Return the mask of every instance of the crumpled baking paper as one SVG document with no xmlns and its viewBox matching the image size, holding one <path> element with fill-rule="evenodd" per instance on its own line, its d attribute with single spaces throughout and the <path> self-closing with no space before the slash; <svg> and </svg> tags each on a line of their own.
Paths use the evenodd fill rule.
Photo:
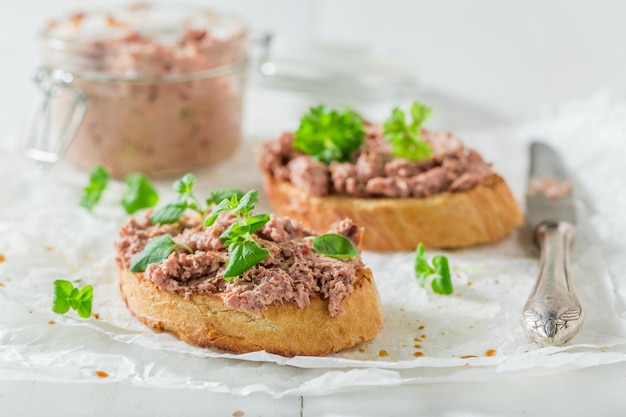
<svg viewBox="0 0 626 417">
<path fill-rule="evenodd" d="M 107 190 L 100 205 L 91 214 L 77 204 L 88 175 L 62 163 L 46 170 L 21 157 L 15 143 L 8 140 L 0 158 L 0 323 L 0 379 L 32 379 L 61 382 L 117 383 L 144 386 L 197 389 L 243 395 L 259 391 L 278 397 L 286 395 L 321 395 L 366 387 L 453 381 L 479 381 L 554 373 L 626 360 L 626 260 L 625 253 L 626 170 L 621 158 L 626 154 L 626 101 L 605 94 L 563 107 L 530 125 L 479 132 L 458 132 L 468 146 L 478 149 L 508 181 L 521 205 L 527 176 L 527 142 L 532 138 L 541 138 L 559 150 L 575 178 L 579 217 L 572 272 L 574 285 L 587 317 L 577 338 L 564 347 L 541 348 L 528 342 L 522 331 L 519 317 L 538 273 L 538 253 L 522 230 L 497 243 L 455 251 L 429 251 L 429 255 L 444 254 L 449 257 L 454 288 L 452 296 L 436 295 L 429 287 L 421 288 L 413 275 L 414 253 L 363 253 L 364 261 L 373 271 L 384 309 L 385 326 L 375 340 L 327 357 L 285 357 L 260 352 L 238 355 L 193 347 L 168 334 L 158 334 L 142 325 L 128 312 L 118 292 L 113 243 L 126 216 L 119 203 L 124 186 L 116 181 Z M 230 162 L 198 173 L 197 195 L 206 195 L 213 187 L 261 188 L 260 177 L 253 162 L 255 143 L 249 141 Z M 61 316 L 50 311 L 54 279 L 80 280 L 94 286 L 94 317 L 84 320 L 73 311 Z M 173 195 L 168 181 L 158 181 L 163 203 Z M 258 211 L 270 211 L 262 192 Z"/>
</svg>

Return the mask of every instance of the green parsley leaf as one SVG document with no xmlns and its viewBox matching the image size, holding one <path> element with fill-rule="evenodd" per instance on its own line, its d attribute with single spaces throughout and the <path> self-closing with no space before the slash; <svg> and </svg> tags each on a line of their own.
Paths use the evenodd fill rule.
<svg viewBox="0 0 626 417">
<path fill-rule="evenodd" d="M 323 106 L 312 107 L 301 119 L 299 128 L 294 135 L 293 148 L 311 156 L 316 159 L 327 164 L 333 161 L 345 162 L 349 160 L 351 153 L 362 145 L 365 135 L 362 118 L 359 114 L 347 108 L 340 112 L 335 110 L 328 109 Z"/>
<path fill-rule="evenodd" d="M 357 247 L 347 238 L 345 236 L 334 233 L 330 233 L 314 237 L 313 239 L 312 246 L 315 251 L 326 256 L 336 258 L 348 258 L 358 256 L 359 253 Z"/>
<path fill-rule="evenodd" d="M 430 266 L 426 257 L 425 249 L 422 243 L 417 246 L 416 253 L 416 257 L 414 266 L 415 272 L 415 277 L 419 280 L 420 286 L 424 287 L 429 277 L 433 277 L 433 281 L 431 282 L 431 286 L 434 292 L 440 294 L 447 295 L 452 293 L 453 289 L 447 257 L 440 255 L 434 256 L 432 260 L 434 266 Z"/>
<path fill-rule="evenodd" d="M 157 204 L 159 197 L 157 192 L 149 180 L 145 175 L 138 173 L 128 175 L 125 179 L 125 182 L 128 186 L 122 198 L 121 204 L 125 209 L 128 214 L 132 214 L 142 209 L 152 207 Z"/>
<path fill-rule="evenodd" d="M 224 279 L 229 280 L 236 276 L 238 276 L 259 263 L 269 256 L 269 250 L 262 248 L 253 240 L 236 241 L 228 246 L 229 259 L 224 274 Z"/>
<path fill-rule="evenodd" d="M 103 165 L 98 165 L 90 172 L 88 185 L 84 189 L 79 204 L 88 210 L 91 211 L 99 201 L 108 184 L 110 177 L 109 171 Z"/>
<path fill-rule="evenodd" d="M 53 305 L 52 309 L 55 313 L 64 314 L 71 308 L 77 311 L 78 315 L 83 318 L 89 318 L 91 314 L 93 295 L 93 288 L 91 285 L 87 285 L 81 288 L 74 288 L 72 282 L 64 280 L 57 280 L 53 281 L 54 287 Z"/>
<path fill-rule="evenodd" d="M 130 269 L 131 272 L 143 272 L 149 264 L 155 263 L 159 263 L 168 257 L 173 252 L 176 247 L 180 247 L 184 248 L 191 253 L 192 252 L 191 248 L 173 241 L 172 236 L 168 234 L 164 234 L 151 239 L 146 245 L 142 252 L 136 255 L 131 264 Z"/>
<path fill-rule="evenodd" d="M 407 125 L 404 111 L 398 108 L 394 108 L 390 117 L 385 121 L 383 129 L 383 135 L 391 144 L 392 154 L 398 157 L 416 160 L 429 159 L 432 155 L 432 148 L 421 136 L 421 126 L 431 114 L 431 109 L 414 101 L 411 107 L 410 111 L 413 121 Z"/>
</svg>

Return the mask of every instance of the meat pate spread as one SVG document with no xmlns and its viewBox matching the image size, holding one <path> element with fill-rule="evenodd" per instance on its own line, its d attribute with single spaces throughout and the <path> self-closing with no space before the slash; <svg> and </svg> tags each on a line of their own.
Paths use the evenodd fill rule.
<svg viewBox="0 0 626 417">
<path fill-rule="evenodd" d="M 253 235 L 258 244 L 269 251 L 270 255 L 260 263 L 230 281 L 226 281 L 223 276 L 229 253 L 218 237 L 237 219 L 234 214 L 228 212 L 220 214 L 213 226 L 205 228 L 197 217 L 186 216 L 176 223 L 169 225 L 153 225 L 147 216 L 141 219 L 130 218 L 120 231 L 119 239 L 115 244 L 118 251 L 117 262 L 120 267 L 128 268 L 133 257 L 142 251 L 150 238 L 169 233 L 175 242 L 189 246 L 193 253 L 180 249 L 175 250 L 163 262 L 150 264 L 143 274 L 144 278 L 151 281 L 160 289 L 180 294 L 187 298 L 194 294 L 206 295 L 219 294 L 229 308 L 253 312 L 262 312 L 273 304 L 294 303 L 301 308 L 308 306 L 313 295 L 329 301 L 329 316 L 336 317 L 343 313 L 342 300 L 352 292 L 357 273 L 363 266 L 360 256 L 347 259 L 330 258 L 312 251 L 312 237 L 316 236 L 314 232 L 304 229 L 300 223 L 289 218 L 272 215 L 269 222 Z M 335 225 L 334 231 L 357 243 L 360 238 L 360 229 L 349 220 L 344 220 Z"/>
<path fill-rule="evenodd" d="M 73 85 L 86 96 L 85 112 L 66 155 L 79 168 L 90 169 L 97 164 L 106 165 L 115 177 L 120 177 L 131 172 L 138 171 L 153 175 L 173 174 L 222 162 L 234 152 L 240 142 L 242 94 L 247 48 L 247 31 L 243 24 L 202 9 L 185 12 L 180 9 L 165 9 L 155 6 L 144 6 L 103 13 L 82 13 L 49 24 L 44 33 L 46 65 L 73 74 Z M 72 108 L 72 96 L 66 95 L 60 97 L 58 120 Z"/>
<path fill-rule="evenodd" d="M 556 179 L 548 177 L 543 177 L 541 178 L 534 178 L 531 182 L 529 190 L 530 194 L 539 193 L 543 194 L 547 199 L 555 199 L 568 197 L 572 193 L 573 187 L 572 183 L 568 181 L 557 181 Z"/>
<path fill-rule="evenodd" d="M 461 192 L 470 190 L 492 174 L 491 164 L 484 161 L 481 155 L 475 151 L 464 147 L 460 140 L 449 132 L 436 132 L 425 129 L 421 129 L 421 135 L 433 148 L 433 158 L 418 161 L 395 157 L 391 152 L 391 146 L 383 137 L 381 126 L 365 122 L 364 127 L 366 134 L 363 145 L 352 154 L 349 162 L 338 162 L 334 161 L 327 165 L 312 158 L 293 148 L 294 133 L 285 133 L 276 140 L 262 144 L 259 154 L 259 165 L 262 171 L 277 179 L 289 182 L 315 196 L 342 195 L 363 198 L 372 198 L 383 197 L 390 198 L 427 197 L 443 192 Z"/>
</svg>

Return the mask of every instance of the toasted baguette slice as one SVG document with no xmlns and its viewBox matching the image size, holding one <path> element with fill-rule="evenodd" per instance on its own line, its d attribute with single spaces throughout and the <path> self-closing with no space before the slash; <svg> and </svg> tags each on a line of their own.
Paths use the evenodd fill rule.
<svg viewBox="0 0 626 417">
<path fill-rule="evenodd" d="M 298 355 L 319 356 L 344 349 L 374 338 L 383 325 L 383 317 L 378 294 L 370 269 L 360 269 L 354 285 L 354 291 L 342 300 L 344 311 L 342 315 L 334 318 L 329 315 L 328 301 L 313 296 L 310 305 L 302 309 L 291 303 L 272 305 L 261 314 L 232 309 L 225 305 L 219 294 L 209 295 L 192 295 L 186 300 L 182 295 L 157 288 L 152 281 L 145 279 L 142 273 L 133 273 L 125 268 L 119 268 L 120 290 L 128 308 L 141 322 L 158 331 L 166 331 L 195 346 L 217 348 L 237 353 L 242 353 L 261 350 L 289 357 Z"/>
<path fill-rule="evenodd" d="M 445 192 L 425 198 L 356 198 L 345 196 L 330 196 L 318 197 L 310 195 L 286 181 L 279 180 L 265 174 L 265 191 L 274 209 L 278 214 L 299 220 L 305 226 L 319 233 L 327 230 L 329 225 L 347 217 L 365 229 L 361 245 L 363 249 L 382 252 L 412 250 L 421 242 L 427 247 L 454 248 L 495 241 L 506 236 L 522 223 L 523 217 L 506 182 L 498 174 L 493 174 L 477 186 L 466 192 Z"/>
</svg>

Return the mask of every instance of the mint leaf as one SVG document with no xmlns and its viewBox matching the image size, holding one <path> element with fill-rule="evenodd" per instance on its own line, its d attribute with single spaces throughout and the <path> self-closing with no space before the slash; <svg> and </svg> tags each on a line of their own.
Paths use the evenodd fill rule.
<svg viewBox="0 0 626 417">
<path fill-rule="evenodd" d="M 176 247 L 184 247 L 188 252 L 193 252 L 189 247 L 177 243 L 173 241 L 172 236 L 168 234 L 164 234 L 151 239 L 146 245 L 142 252 L 136 255 L 131 264 L 130 269 L 131 272 L 143 272 L 150 263 L 159 263 L 168 257 L 173 252 Z"/>
<path fill-rule="evenodd" d="M 110 177 L 109 171 L 103 165 L 98 165 L 90 172 L 88 185 L 84 189 L 79 204 L 88 210 L 91 211 L 99 201 L 108 184 Z"/>
<path fill-rule="evenodd" d="M 438 294 L 447 295 L 452 293 L 453 289 L 447 256 L 435 255 L 432 260 L 433 266 L 429 265 L 423 244 L 419 243 L 416 250 L 415 267 L 415 277 L 419 280 L 420 286 L 424 287 L 429 277 L 433 277 L 431 284 L 433 291 Z"/>
<path fill-rule="evenodd" d="M 149 180 L 145 175 L 138 173 L 128 175 L 125 179 L 125 182 L 128 186 L 122 198 L 121 204 L 128 214 L 132 214 L 142 209 L 152 207 L 157 204 L 159 197 L 157 192 Z"/>
<path fill-rule="evenodd" d="M 53 282 L 54 288 L 53 305 L 52 309 L 55 313 L 64 314 L 69 311 L 70 308 L 76 310 L 79 316 L 83 318 L 89 318 L 91 314 L 93 295 L 93 288 L 91 285 L 87 285 L 79 289 L 74 287 L 70 281 L 62 280 L 56 280 Z"/>
<path fill-rule="evenodd" d="M 341 112 L 329 109 L 323 106 L 312 107 L 301 119 L 299 128 L 294 135 L 293 148 L 311 156 L 316 159 L 327 164 L 333 161 L 345 162 L 349 160 L 351 153 L 362 145 L 365 135 L 362 118 L 359 114 L 349 109 L 345 109 Z"/>
<path fill-rule="evenodd" d="M 238 276 L 259 263 L 269 256 L 269 251 L 260 247 L 254 240 L 247 240 L 243 241 L 237 241 L 228 246 L 229 259 L 224 272 L 224 279 L 229 280 L 236 276 Z"/>
<path fill-rule="evenodd" d="M 429 159 L 432 155 L 432 148 L 421 136 L 421 126 L 431 114 L 431 109 L 414 101 L 411 107 L 410 111 L 412 118 L 411 124 L 407 124 L 405 117 L 405 113 L 399 108 L 394 108 L 391 115 L 385 122 L 383 128 L 383 137 L 390 142 L 392 154 L 398 157 L 416 160 Z"/>
<path fill-rule="evenodd" d="M 359 253 L 357 247 L 347 238 L 345 236 L 334 233 L 327 234 L 321 235 L 313 238 L 312 246 L 315 251 L 326 256 L 336 258 L 348 258 L 358 256 Z"/>
</svg>

